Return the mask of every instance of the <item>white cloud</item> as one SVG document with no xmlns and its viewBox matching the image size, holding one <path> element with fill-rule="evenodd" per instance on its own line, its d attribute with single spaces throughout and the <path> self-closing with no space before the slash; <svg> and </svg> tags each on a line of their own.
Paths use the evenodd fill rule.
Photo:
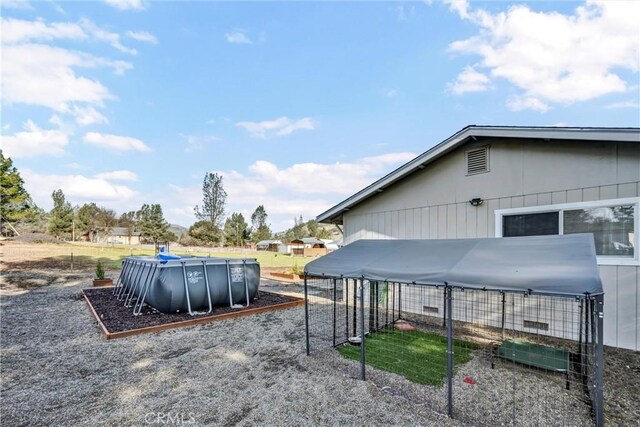
<svg viewBox="0 0 640 427">
<path fill-rule="evenodd" d="M 42 21 L 29 21 L 10 18 L 4 19 L 1 20 L 2 28 L 1 38 L 3 43 L 8 44 L 38 40 L 71 39 L 77 40 L 87 38 L 87 35 L 80 25 L 73 23 L 53 23 L 49 25 Z"/>
<path fill-rule="evenodd" d="M 529 109 L 541 112 L 545 112 L 549 110 L 549 106 L 535 97 L 512 97 L 507 100 L 507 106 L 510 110 L 515 111 L 520 111 Z"/>
<path fill-rule="evenodd" d="M 638 21 L 640 17 L 640 2 L 587 1 L 586 5 L 577 7 L 573 15 L 566 15 L 556 12 L 537 12 L 524 5 L 511 6 L 506 12 L 493 13 L 483 9 L 473 9 L 466 0 L 448 1 L 452 11 L 479 27 L 479 33 L 473 37 L 451 43 L 448 48 L 452 52 L 476 55 L 482 57 L 479 66 L 487 70 L 493 78 L 503 78 L 523 92 L 509 104 L 543 111 L 551 103 L 567 104 L 592 99 L 607 94 L 623 92 L 628 89 L 629 84 L 619 73 L 619 69 L 637 73 L 640 67 L 640 39 L 638 35 Z"/>
<path fill-rule="evenodd" d="M 33 8 L 29 2 L 30 1 L 22 0 L 3 0 L 0 4 L 1 8 L 6 8 L 24 10 L 32 10 Z"/>
<path fill-rule="evenodd" d="M 107 180 L 128 181 L 138 181 L 138 177 L 136 173 L 126 170 L 115 170 L 117 171 L 106 172 L 100 173 L 95 175 L 95 178 Z"/>
<path fill-rule="evenodd" d="M 639 102 L 630 100 L 631 101 L 626 101 L 618 102 L 606 105 L 605 108 L 608 109 L 636 109 L 640 108 Z"/>
<path fill-rule="evenodd" d="M 99 133 L 95 132 L 89 132 L 84 135 L 83 140 L 86 143 L 95 145 L 117 151 L 135 151 L 146 152 L 151 151 L 151 148 L 138 139 L 130 137 Z"/>
<path fill-rule="evenodd" d="M 109 43 L 113 47 L 121 52 L 133 55 L 137 54 L 136 50 L 132 48 L 129 48 L 121 44 L 120 39 L 120 35 L 117 33 L 110 32 L 99 27 L 91 21 L 87 19 L 82 19 L 79 24 L 97 40 L 102 41 Z"/>
<path fill-rule="evenodd" d="M 206 145 L 220 140 L 220 138 L 213 136 L 209 136 L 183 135 L 179 135 L 186 141 L 185 152 L 188 153 L 204 149 Z"/>
<path fill-rule="evenodd" d="M 73 204 L 80 204 L 86 202 L 95 202 L 101 204 L 106 202 L 119 203 L 136 200 L 138 194 L 136 191 L 126 186 L 112 183 L 105 179 L 99 178 L 92 178 L 81 175 L 69 175 L 41 174 L 25 168 L 21 173 L 24 179 L 26 188 L 39 206 L 47 206 L 51 205 L 51 193 L 56 189 L 62 189 L 68 200 Z"/>
<path fill-rule="evenodd" d="M 138 41 L 145 42 L 153 44 L 157 44 L 158 43 L 157 38 L 153 35 L 147 32 L 141 31 L 129 31 L 125 34 L 131 38 Z"/>
<path fill-rule="evenodd" d="M 142 0 L 104 0 L 105 3 L 111 6 L 120 10 L 144 10 L 146 7 L 146 3 Z"/>
<path fill-rule="evenodd" d="M 227 42 L 234 44 L 253 44 L 253 41 L 246 35 L 244 31 L 240 30 L 235 30 L 225 34 L 225 39 L 226 37 Z"/>
<path fill-rule="evenodd" d="M 398 91 L 397 89 L 389 88 L 385 88 L 384 90 L 383 88 L 383 93 L 386 97 L 391 98 L 395 97 L 398 95 Z"/>
<path fill-rule="evenodd" d="M 68 138 L 67 134 L 58 129 L 43 130 L 31 121 L 27 121 L 24 126 L 24 131 L 8 136 L 4 135 L 0 137 L 1 144 L 0 145 L 7 156 L 14 158 L 21 158 L 41 156 L 60 156 L 64 154 L 64 149 L 68 142 Z"/>
<path fill-rule="evenodd" d="M 276 136 L 281 136 L 288 135 L 297 130 L 315 130 L 315 123 L 312 118 L 308 117 L 296 120 L 292 120 L 286 117 L 281 117 L 274 120 L 268 121 L 256 122 L 244 121 L 236 123 L 236 126 L 243 128 L 249 132 L 253 137 L 262 138 L 266 138 Z"/>
<path fill-rule="evenodd" d="M 76 75 L 74 68 L 112 67 L 118 73 L 132 65 L 121 61 L 111 61 L 78 52 L 74 52 L 60 48 L 37 44 L 14 45 L 3 45 L 2 90 L 4 101 L 10 103 L 18 103 L 48 107 L 57 111 L 71 111 L 71 103 L 86 103 L 101 106 L 105 100 L 113 98 L 106 87 L 96 80 Z"/>
<path fill-rule="evenodd" d="M 82 107 L 74 106 L 72 114 L 75 116 L 75 120 L 79 125 L 86 126 L 94 124 L 108 124 L 109 122 L 107 118 L 95 109 L 92 107 Z"/>
<path fill-rule="evenodd" d="M 108 31 L 98 26 L 88 19 L 82 19 L 77 23 L 60 22 L 48 24 L 40 20 L 31 21 L 10 18 L 6 19 L 2 19 L 2 40 L 3 44 L 11 44 L 24 43 L 38 41 L 49 41 L 60 39 L 82 40 L 90 37 L 96 40 L 106 42 L 119 51 L 130 54 L 137 54 L 136 50 L 122 45 L 119 34 Z M 139 37 L 152 36 L 147 33 L 133 33 Z"/>
<path fill-rule="evenodd" d="M 458 75 L 455 81 L 447 85 L 448 90 L 457 95 L 472 92 L 481 92 L 489 89 L 490 79 L 485 75 L 477 71 L 472 66 L 466 66 L 464 70 Z"/>
<path fill-rule="evenodd" d="M 268 161 L 259 160 L 250 165 L 247 171 L 243 173 L 236 171 L 218 171 L 223 177 L 223 185 L 228 194 L 227 203 L 227 214 L 236 211 L 251 214 L 258 204 L 263 204 L 268 214 L 274 230 L 282 230 L 292 225 L 292 218 L 302 215 L 309 220 L 332 206 L 343 198 L 366 186 L 390 170 L 414 158 L 414 153 L 399 152 L 364 158 L 352 162 L 318 163 L 301 163 L 282 168 Z M 181 223 L 193 222 L 193 206 L 201 202 L 202 192 L 199 184 L 191 187 L 171 186 L 172 192 L 169 197 L 172 207 L 168 212 L 173 215 L 172 220 Z M 321 181 L 323 186 L 313 185 Z"/>
</svg>

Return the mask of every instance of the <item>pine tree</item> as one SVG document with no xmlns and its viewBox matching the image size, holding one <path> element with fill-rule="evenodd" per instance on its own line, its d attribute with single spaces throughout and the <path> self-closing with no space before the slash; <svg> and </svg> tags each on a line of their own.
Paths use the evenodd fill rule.
<svg viewBox="0 0 640 427">
<path fill-rule="evenodd" d="M 76 236 L 82 236 L 88 234 L 89 239 L 92 240 L 93 236 L 92 235 L 93 231 L 97 229 L 97 223 L 96 218 L 99 208 L 95 203 L 85 203 L 75 212 L 75 224 Z"/>
<path fill-rule="evenodd" d="M 167 240 L 169 236 L 168 223 L 164 218 L 161 206 L 158 204 L 143 204 L 140 210 L 136 212 L 136 220 L 139 226 L 141 234 L 144 238 L 152 241 L 156 244 L 161 241 Z"/>
<path fill-rule="evenodd" d="M 10 157 L 5 157 L 0 149 L 0 231 L 3 231 L 5 222 L 12 223 L 20 221 L 27 221 L 35 219 L 38 215 L 39 211 L 33 202 L 24 187 L 24 183 L 18 171 L 14 166 Z"/>
<path fill-rule="evenodd" d="M 245 241 L 248 234 L 248 225 L 245 220 L 242 214 L 234 212 L 230 217 L 226 220 L 224 228 L 225 240 L 226 240 L 225 244 L 239 246 L 243 245 Z"/>
<path fill-rule="evenodd" d="M 66 201 L 63 191 L 60 188 L 52 193 L 52 197 L 54 206 L 49 215 L 48 232 L 57 238 L 66 238 L 70 236 L 73 226 L 74 212 L 72 207 L 69 202 Z"/>
</svg>

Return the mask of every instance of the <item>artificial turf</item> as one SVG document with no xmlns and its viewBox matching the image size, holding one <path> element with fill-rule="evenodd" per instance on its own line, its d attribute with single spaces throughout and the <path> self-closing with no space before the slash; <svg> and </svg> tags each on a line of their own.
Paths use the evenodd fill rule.
<svg viewBox="0 0 640 427">
<path fill-rule="evenodd" d="M 447 374 L 446 351 L 447 342 L 446 337 L 417 330 L 400 332 L 390 327 L 386 329 L 366 335 L 365 344 L 366 364 L 385 371 L 396 373 L 415 383 L 431 385 L 439 387 L 443 385 Z M 468 362 L 471 358 L 471 353 L 477 348 L 476 344 L 460 340 L 454 340 L 454 370 L 458 366 Z M 360 360 L 360 347 L 356 345 L 344 344 L 336 348 L 346 358 L 354 360 Z"/>
</svg>

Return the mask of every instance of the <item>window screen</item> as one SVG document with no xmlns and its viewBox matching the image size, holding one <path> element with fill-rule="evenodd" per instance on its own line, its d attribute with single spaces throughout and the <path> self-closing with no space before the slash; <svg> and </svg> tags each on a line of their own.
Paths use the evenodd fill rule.
<svg viewBox="0 0 640 427">
<path fill-rule="evenodd" d="M 569 210 L 563 211 L 564 234 L 581 233 L 593 233 L 594 237 L 597 255 L 629 257 L 634 257 L 634 205 L 624 206 L 603 207 Z"/>
<path fill-rule="evenodd" d="M 544 235 L 555 235 L 559 234 L 559 212 L 546 212 L 544 213 L 537 213 L 513 215 L 507 215 L 503 216 L 503 237 L 527 236 Z"/>
</svg>

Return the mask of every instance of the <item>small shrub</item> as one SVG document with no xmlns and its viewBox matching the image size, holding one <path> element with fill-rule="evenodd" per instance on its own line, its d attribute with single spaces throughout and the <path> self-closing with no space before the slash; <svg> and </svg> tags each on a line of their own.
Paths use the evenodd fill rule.
<svg viewBox="0 0 640 427">
<path fill-rule="evenodd" d="M 96 275 L 97 279 L 103 280 L 105 277 L 105 272 L 102 264 L 99 260 L 96 267 Z"/>
<path fill-rule="evenodd" d="M 293 267 L 292 268 L 292 273 L 298 275 L 303 275 L 304 273 L 304 269 L 296 264 L 298 263 L 296 262 L 295 262 Z"/>
</svg>

